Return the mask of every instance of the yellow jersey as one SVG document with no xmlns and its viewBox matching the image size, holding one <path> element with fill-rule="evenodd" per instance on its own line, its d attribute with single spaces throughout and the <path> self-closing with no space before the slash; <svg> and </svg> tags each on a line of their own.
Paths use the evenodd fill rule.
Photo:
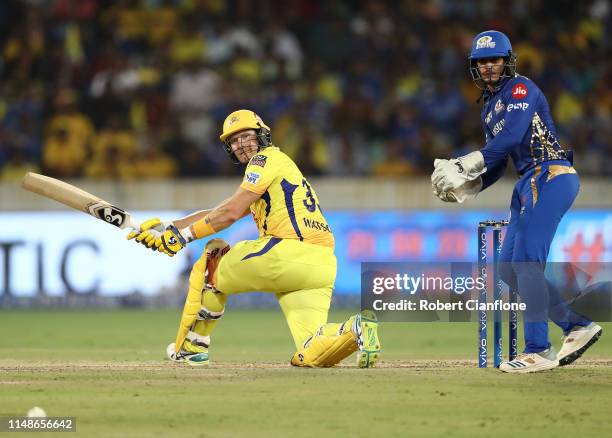
<svg viewBox="0 0 612 438">
<path fill-rule="evenodd" d="M 261 237 L 266 236 L 271 236 L 287 239 L 295 239 L 309 243 L 334 248 L 334 238 L 331 230 L 321 210 L 316 193 L 291 158 L 274 146 L 269 146 L 259 152 L 251 158 L 246 168 L 243 180 L 240 187 L 261 196 L 250 208 Z"/>
</svg>

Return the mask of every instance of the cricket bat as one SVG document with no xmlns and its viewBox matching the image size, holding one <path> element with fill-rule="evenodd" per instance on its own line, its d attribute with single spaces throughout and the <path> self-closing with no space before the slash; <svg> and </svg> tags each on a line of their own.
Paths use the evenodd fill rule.
<svg viewBox="0 0 612 438">
<path fill-rule="evenodd" d="M 130 228 L 139 229 L 140 225 L 129 213 L 92 194 L 60 180 L 32 172 L 28 172 L 24 177 L 22 181 L 22 187 L 27 190 L 62 203 L 67 206 L 84 212 L 96 218 L 122 229 Z"/>
</svg>

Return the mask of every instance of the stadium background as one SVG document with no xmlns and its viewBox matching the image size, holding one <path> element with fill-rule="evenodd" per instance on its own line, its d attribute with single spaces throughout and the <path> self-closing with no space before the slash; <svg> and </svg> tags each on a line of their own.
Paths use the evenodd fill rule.
<svg viewBox="0 0 612 438">
<path fill-rule="evenodd" d="M 377 369 L 361 370 L 348 363 L 325 370 L 297 370 L 287 364 L 294 347 L 282 314 L 270 294 L 244 294 L 232 300 L 214 336 L 209 369 L 191 369 L 160 360 L 174 335 L 185 292 L 186 274 L 203 241 L 171 259 L 124 240 L 122 231 L 21 189 L 18 182 L 29 169 L 67 180 L 144 218 L 156 215 L 165 219 L 214 205 L 231 194 L 240 181 L 240 171 L 229 162 L 217 138 L 224 115 L 240 107 L 254 108 L 272 128 L 273 140 L 296 160 L 315 188 L 338 241 L 339 275 L 330 321 L 344 321 L 359 305 L 359 261 L 476 259 L 476 221 L 504 217 L 516 175 L 510 167 L 505 178 L 464 207 L 442 203 L 431 194 L 432 157 L 460 154 L 483 146 L 476 89 L 469 79 L 466 58 L 472 36 L 491 27 L 508 33 L 519 56 L 519 71 L 534 79 L 548 97 L 563 145 L 572 147 L 583 188 L 570 214 L 563 220 L 551 254 L 555 261 L 595 261 L 612 259 L 612 227 L 610 45 L 610 6 L 608 1 L 484 0 L 365 1 L 247 0 L 0 0 L 0 394 L 0 415 L 23 415 L 36 405 L 52 416 L 75 416 L 80 435 L 112 437 L 189 436 L 357 436 L 485 437 L 518 429 L 524 437 L 563 436 L 576 429 L 583 436 L 608 436 L 612 426 L 608 403 L 612 398 L 612 323 L 604 323 L 604 337 L 574 366 L 521 378 L 476 367 L 477 323 L 384 322 L 380 329 L 384 357 Z M 246 218 L 223 233 L 232 242 L 254 236 L 255 226 Z M 558 348 L 561 332 L 552 326 L 551 340 Z"/>
<path fill-rule="evenodd" d="M 222 120 L 232 110 L 243 107 L 255 109 L 272 128 L 274 142 L 291 155 L 314 184 L 337 238 L 339 267 L 336 295 L 359 293 L 359 261 L 418 260 L 469 260 L 475 257 L 475 224 L 483 218 L 505 218 L 515 173 L 510 167 L 504 180 L 464 207 L 440 203 L 431 193 L 428 180 L 434 157 L 457 155 L 483 146 L 476 90 L 467 73 L 466 55 L 474 33 L 492 27 L 508 33 L 519 58 L 519 71 L 536 81 L 549 99 L 562 143 L 575 149 L 575 164 L 582 177 L 582 192 L 571 214 L 563 221 L 550 257 L 557 261 L 599 261 L 612 259 L 611 115 L 609 19 L 609 3 L 601 0 L 580 2 L 425 1 L 193 1 L 10 1 L 0 3 L 0 299 L 4 306 L 69 302 L 60 297 L 86 297 L 89 304 L 165 305 L 183 300 L 185 275 L 202 247 L 194 244 L 188 253 L 170 260 L 126 242 L 118 230 L 19 189 L 18 182 L 28 169 L 66 179 L 144 218 L 154 214 L 166 219 L 215 204 L 233 191 L 239 180 L 241 170 L 230 163 L 217 140 Z M 231 242 L 255 236 L 255 228 L 246 218 L 222 234 Z M 256 298 L 246 304 L 256 306 L 268 300 Z M 95 299 L 107 296 L 125 296 L 118 300 Z"/>
</svg>

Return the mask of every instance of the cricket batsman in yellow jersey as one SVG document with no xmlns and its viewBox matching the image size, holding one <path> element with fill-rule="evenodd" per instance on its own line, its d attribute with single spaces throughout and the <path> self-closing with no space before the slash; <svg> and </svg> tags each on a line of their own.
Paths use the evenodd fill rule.
<svg viewBox="0 0 612 438">
<path fill-rule="evenodd" d="M 359 314 L 342 323 L 326 323 L 336 275 L 333 234 L 323 214 L 315 191 L 293 161 L 271 142 L 271 130 L 256 113 L 247 109 L 232 112 L 225 120 L 220 138 L 233 163 L 247 165 L 242 182 L 233 195 L 211 210 L 200 211 L 184 218 L 165 223 L 156 218 L 144 222 L 140 229 L 129 234 L 128 238 L 172 256 L 192 241 L 214 235 L 247 214 L 252 214 L 260 234 L 257 240 L 239 242 L 232 248 L 222 239 L 214 238 L 208 241 L 202 256 L 192 268 L 187 296 L 176 340 L 168 346 L 167 355 L 171 360 L 197 366 L 208 365 L 211 335 L 219 319 L 223 316 L 228 295 L 245 292 L 256 291 L 275 293 L 286 319 L 297 350 L 290 361 L 292 365 L 304 367 L 331 367 L 358 350 L 357 365 L 363 368 L 372 367 L 378 359 L 380 351 L 376 320 L 373 315 Z"/>
</svg>

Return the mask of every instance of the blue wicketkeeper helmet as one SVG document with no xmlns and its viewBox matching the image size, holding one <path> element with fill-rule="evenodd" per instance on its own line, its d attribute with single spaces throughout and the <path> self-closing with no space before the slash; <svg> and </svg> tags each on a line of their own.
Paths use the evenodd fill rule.
<svg viewBox="0 0 612 438">
<path fill-rule="evenodd" d="M 504 69 L 500 80 L 507 77 L 514 77 L 516 74 L 516 56 L 513 52 L 509 38 L 503 33 L 498 31 L 491 30 L 482 32 L 475 37 L 472 43 L 469 58 L 470 71 L 472 78 L 477 86 L 482 89 L 486 86 L 482 79 L 477 66 L 477 60 L 485 58 L 498 58 L 500 57 L 504 59 Z"/>
</svg>

